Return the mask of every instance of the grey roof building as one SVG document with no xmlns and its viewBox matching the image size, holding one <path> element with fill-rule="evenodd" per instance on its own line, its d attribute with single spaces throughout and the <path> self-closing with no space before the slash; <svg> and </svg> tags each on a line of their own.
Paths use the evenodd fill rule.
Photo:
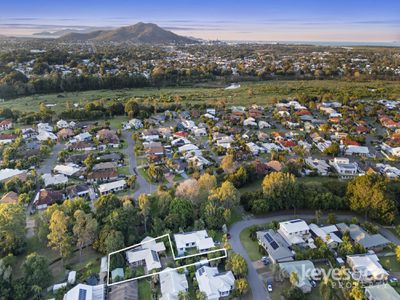
<svg viewBox="0 0 400 300">
<path fill-rule="evenodd" d="M 348 226 L 344 223 L 340 223 L 336 225 L 342 233 L 348 231 L 352 240 L 359 243 L 367 249 L 375 249 L 384 247 L 388 245 L 390 241 L 380 234 L 370 234 L 363 229 L 359 226 L 355 224 L 351 224 Z"/>
<path fill-rule="evenodd" d="M 294 255 L 286 241 L 282 238 L 280 234 L 271 229 L 264 231 L 257 231 L 257 238 L 260 245 L 267 251 L 270 258 L 273 263 L 286 262 L 294 260 Z"/>
</svg>

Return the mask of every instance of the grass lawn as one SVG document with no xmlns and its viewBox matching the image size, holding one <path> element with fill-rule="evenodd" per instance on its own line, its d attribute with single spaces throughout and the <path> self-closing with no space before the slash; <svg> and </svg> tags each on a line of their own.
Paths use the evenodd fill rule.
<svg viewBox="0 0 400 300">
<path fill-rule="evenodd" d="M 110 124 L 111 127 L 116 130 L 122 128 L 121 124 L 123 123 L 121 122 L 125 122 L 129 121 L 129 117 L 127 116 L 118 116 L 108 119 L 106 119 Z"/>
<path fill-rule="evenodd" d="M 118 174 L 129 175 L 131 175 L 129 171 L 129 167 L 127 166 L 122 167 L 118 168 Z"/>
<path fill-rule="evenodd" d="M 380 257 L 380 261 L 382 265 L 385 269 L 390 271 L 393 272 L 400 272 L 400 263 L 397 261 L 396 256 L 389 256 L 387 257 Z"/>
<path fill-rule="evenodd" d="M 242 220 L 242 214 L 241 214 L 235 209 L 233 209 L 231 214 L 231 218 L 229 224 L 227 225 L 230 225 L 239 221 Z"/>
<path fill-rule="evenodd" d="M 110 90 L 96 90 L 80 92 L 72 92 L 36 95 L 22 97 L 0 103 L 0 108 L 9 107 L 23 112 L 32 111 L 39 111 L 39 103 L 52 104 L 57 104 L 51 109 L 57 113 L 64 111 L 66 102 L 77 103 L 82 107 L 88 102 L 100 99 L 121 99 L 123 102 L 132 97 L 143 98 L 148 97 L 175 96 L 181 96 L 182 102 L 195 103 L 215 103 L 216 100 L 223 98 L 227 100 L 227 105 L 247 105 L 250 103 L 263 104 L 265 105 L 271 103 L 275 97 L 280 98 L 294 97 L 301 93 L 305 93 L 311 97 L 318 96 L 327 93 L 332 93 L 334 97 L 341 95 L 344 90 L 364 95 L 364 98 L 380 98 L 385 97 L 392 98 L 396 98 L 400 97 L 400 88 L 397 82 L 385 81 L 351 82 L 336 80 L 326 80 L 288 81 L 281 80 L 277 81 L 247 82 L 241 83 L 241 88 L 233 90 L 225 90 L 222 83 L 219 88 L 211 87 L 185 87 L 145 88 Z M 376 95 L 368 89 L 372 88 L 377 89 L 382 89 L 385 93 Z"/>
<path fill-rule="evenodd" d="M 151 292 L 150 283 L 145 279 L 140 279 L 138 282 L 138 299 L 143 300 L 151 300 Z"/>
<path fill-rule="evenodd" d="M 245 228 L 240 234 L 240 240 L 247 252 L 251 260 L 254 261 L 260 260 L 262 256 L 258 249 L 259 249 L 259 246 L 257 241 L 253 241 L 249 236 L 250 232 L 249 228 Z"/>
<path fill-rule="evenodd" d="M 261 186 L 263 179 L 258 179 L 240 188 L 239 189 L 240 193 L 251 192 L 258 191 L 256 190 L 261 190 L 262 187 Z"/>
</svg>

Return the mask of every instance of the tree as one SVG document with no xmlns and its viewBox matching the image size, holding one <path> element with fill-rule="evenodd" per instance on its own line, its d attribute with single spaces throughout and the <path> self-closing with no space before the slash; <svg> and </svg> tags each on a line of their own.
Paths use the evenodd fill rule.
<svg viewBox="0 0 400 300">
<path fill-rule="evenodd" d="M 217 185 L 217 180 L 215 176 L 213 175 L 211 175 L 206 172 L 207 173 L 205 173 L 199 177 L 198 181 L 200 193 L 200 197 L 203 199 L 207 198 L 211 190 L 213 190 Z"/>
<path fill-rule="evenodd" d="M 328 215 L 327 222 L 330 224 L 336 224 L 336 215 L 333 213 L 329 213 Z"/>
<path fill-rule="evenodd" d="M 0 259 L 0 299 L 11 299 L 12 285 L 11 279 L 12 275 L 12 270 L 11 266 L 7 263 L 5 259 L 3 258 L 4 259 Z"/>
<path fill-rule="evenodd" d="M 225 156 L 224 157 L 221 161 L 220 167 L 221 166 L 222 170 L 223 169 L 226 174 L 230 174 L 234 172 L 235 172 L 236 168 L 237 168 L 236 164 L 234 160 L 234 156 L 230 154 L 229 154 Z"/>
<path fill-rule="evenodd" d="M 188 179 L 182 182 L 177 186 L 176 191 L 176 195 L 181 198 L 190 200 L 193 204 L 197 204 L 197 200 L 199 196 L 200 188 L 200 187 L 197 180 L 192 178 L 193 179 Z"/>
<path fill-rule="evenodd" d="M 77 210 L 74 214 L 75 222 L 73 227 L 73 231 L 76 241 L 78 247 L 80 252 L 80 259 L 82 254 L 82 249 L 90 244 L 94 239 L 97 229 L 97 221 L 93 218 L 91 214 L 86 214 L 81 210 Z"/>
<path fill-rule="evenodd" d="M 400 246 L 397 246 L 395 251 L 397 260 L 398 261 L 400 262 Z"/>
<path fill-rule="evenodd" d="M 351 296 L 353 300 L 363 300 L 365 299 L 365 295 L 363 291 L 363 290 L 358 282 L 354 282 L 352 288 L 350 292 L 350 296 Z"/>
<path fill-rule="evenodd" d="M 137 180 L 137 176 L 136 175 L 133 175 L 129 176 L 126 180 L 127 184 L 130 188 L 134 188 L 135 185 Z"/>
<path fill-rule="evenodd" d="M 182 290 L 180 291 L 179 291 L 178 295 L 178 299 L 181 300 L 190 300 L 190 296 L 188 292 L 183 290 Z"/>
<path fill-rule="evenodd" d="M 337 156 L 340 152 L 340 147 L 338 143 L 332 143 L 330 146 L 326 147 L 325 151 L 324 149 L 324 154 L 333 156 Z"/>
<path fill-rule="evenodd" d="M 236 290 L 239 295 L 243 295 L 247 293 L 249 290 L 249 286 L 248 281 L 244 278 L 240 278 L 235 281 L 235 284 Z"/>
<path fill-rule="evenodd" d="M 114 210 L 118 208 L 122 207 L 123 203 L 122 202 L 118 197 L 113 194 L 107 194 L 109 195 L 105 195 L 101 196 L 95 201 L 94 206 L 96 210 L 96 217 L 99 223 L 100 224 L 105 223 L 108 217 L 111 213 Z"/>
<path fill-rule="evenodd" d="M 89 153 L 89 154 L 85 160 L 83 162 L 86 167 L 86 168 L 89 173 L 92 169 L 93 165 L 94 165 L 96 160 L 95 159 L 93 153 Z"/>
<path fill-rule="evenodd" d="M 262 185 L 264 198 L 267 200 L 269 208 L 272 210 L 288 209 L 291 208 L 295 209 L 301 206 L 301 195 L 298 184 L 294 175 L 289 173 L 274 172 L 265 176 Z"/>
<path fill-rule="evenodd" d="M 301 289 L 295 286 L 292 286 L 291 288 L 287 290 L 282 293 L 283 294 L 285 299 L 288 300 L 303 300 L 307 298 L 305 296 Z"/>
<path fill-rule="evenodd" d="M 191 202 L 180 198 L 174 198 L 170 204 L 170 208 L 169 213 L 165 220 L 165 221 L 169 229 L 177 231 L 181 228 L 185 229 L 193 224 L 194 220 L 194 213 L 193 206 Z"/>
<path fill-rule="evenodd" d="M 68 230 L 69 222 L 69 218 L 64 212 L 60 210 L 53 211 L 50 221 L 48 239 L 48 246 L 55 250 L 58 250 L 60 254 L 63 259 L 67 258 L 72 252 L 72 239 Z"/>
<path fill-rule="evenodd" d="M 196 299 L 199 300 L 205 300 L 207 299 L 205 293 L 200 291 L 201 290 L 197 290 L 196 293 Z"/>
<path fill-rule="evenodd" d="M 322 216 L 322 211 L 320 210 L 316 210 L 315 213 L 315 218 L 318 225 L 320 222 L 320 220 Z"/>
<path fill-rule="evenodd" d="M 229 258 L 226 264 L 226 268 L 227 270 L 231 270 L 235 276 L 240 278 L 245 277 L 246 277 L 248 270 L 247 264 L 245 260 L 240 254 L 234 253 Z"/>
<path fill-rule="evenodd" d="M 161 167 L 154 164 L 150 164 L 147 170 L 147 173 L 151 179 L 152 178 L 155 182 L 161 182 L 163 178 L 163 172 L 161 168 Z"/>
<path fill-rule="evenodd" d="M 223 206 L 227 208 L 231 208 L 238 205 L 240 200 L 240 194 L 239 192 L 230 181 L 225 181 L 221 186 L 221 187 L 214 190 L 209 197 L 209 199 L 211 199 L 215 198 L 219 200 Z"/>
<path fill-rule="evenodd" d="M 0 255 L 4 256 L 10 253 L 18 254 L 24 249 L 26 242 L 26 215 L 24 210 L 22 206 L 18 205 L 10 204 L 0 204 Z"/>
<path fill-rule="evenodd" d="M 52 274 L 49 268 L 48 260 L 44 257 L 34 252 L 29 254 L 25 260 L 22 266 L 23 271 L 26 284 L 31 287 L 36 286 L 40 287 L 42 289 L 49 286 L 51 282 L 52 278 Z"/>
<path fill-rule="evenodd" d="M 150 213 L 150 209 L 151 201 L 150 197 L 145 194 L 140 194 L 138 198 L 138 205 L 142 215 L 143 215 L 144 220 L 145 232 L 147 232 L 147 220 L 148 218 Z"/>
<path fill-rule="evenodd" d="M 397 207 L 393 193 L 389 191 L 388 184 L 388 179 L 387 179 L 380 175 L 374 174 L 369 174 L 362 176 L 358 176 L 349 182 L 347 190 L 347 196 L 349 200 L 351 210 L 364 214 L 366 219 L 369 218 L 380 221 L 384 223 L 392 223 L 397 215 Z"/>
</svg>

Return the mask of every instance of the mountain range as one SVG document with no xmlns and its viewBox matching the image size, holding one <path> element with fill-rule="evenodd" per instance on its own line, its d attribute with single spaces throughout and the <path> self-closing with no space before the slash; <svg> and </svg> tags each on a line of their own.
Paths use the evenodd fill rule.
<svg viewBox="0 0 400 300">
<path fill-rule="evenodd" d="M 198 43 L 198 41 L 194 39 L 178 35 L 170 31 L 163 29 L 155 24 L 151 23 L 144 23 L 140 22 L 134 25 L 121 27 L 111 30 L 100 30 L 84 33 L 71 32 L 64 35 L 57 39 L 60 41 L 67 42 L 83 42 L 87 41 L 100 42 L 129 42 L 141 44 L 191 44 Z"/>
</svg>

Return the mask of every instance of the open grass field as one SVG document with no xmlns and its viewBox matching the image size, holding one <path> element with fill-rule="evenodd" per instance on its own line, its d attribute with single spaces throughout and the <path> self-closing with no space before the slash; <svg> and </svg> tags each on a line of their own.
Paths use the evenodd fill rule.
<svg viewBox="0 0 400 300">
<path fill-rule="evenodd" d="M 200 103 L 215 103 L 216 100 L 225 99 L 228 105 L 236 105 L 240 104 L 245 105 L 253 103 L 262 104 L 268 104 L 276 98 L 294 97 L 303 93 L 309 96 L 320 96 L 331 93 L 335 97 L 340 97 L 346 94 L 355 98 L 373 99 L 388 98 L 396 99 L 400 97 L 400 86 L 397 82 L 383 81 L 361 82 L 355 82 L 332 80 L 311 80 L 309 81 L 274 81 L 252 82 L 241 83 L 241 87 L 233 90 L 225 90 L 224 88 L 202 87 L 182 87 L 152 88 L 123 89 L 119 90 L 101 90 L 78 92 L 71 92 L 50 94 L 36 95 L 18 98 L 0 103 L 0 108 L 6 107 L 22 111 L 38 111 L 40 102 L 51 105 L 53 110 L 58 113 L 64 110 L 66 103 L 83 105 L 93 100 L 104 99 L 118 99 L 125 100 L 133 97 L 144 98 L 151 97 L 155 100 L 171 96 L 179 96 L 181 102 Z"/>
<path fill-rule="evenodd" d="M 240 234 L 240 240 L 247 252 L 251 260 L 254 261 L 261 260 L 262 256 L 258 249 L 259 249 L 259 246 L 257 241 L 253 241 L 249 236 L 250 232 L 249 228 L 245 228 Z"/>
</svg>

